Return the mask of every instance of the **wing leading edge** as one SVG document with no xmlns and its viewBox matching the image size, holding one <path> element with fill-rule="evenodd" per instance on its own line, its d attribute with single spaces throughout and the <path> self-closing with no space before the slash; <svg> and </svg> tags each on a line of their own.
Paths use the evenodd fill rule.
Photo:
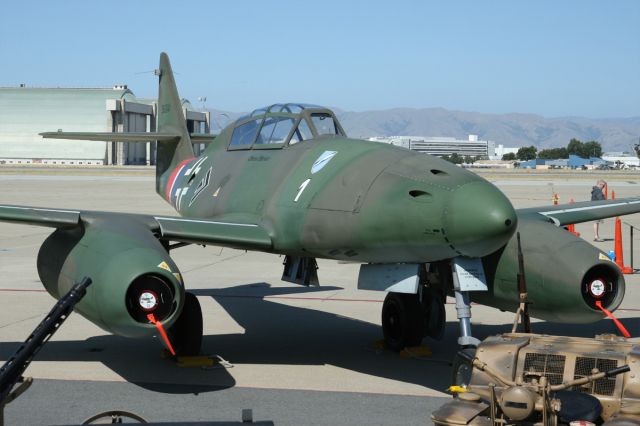
<svg viewBox="0 0 640 426">
<path fill-rule="evenodd" d="M 9 222 L 51 227 L 71 227 L 78 226 L 80 222 L 80 211 L 31 207 L 4 205 L 0 205 L 0 221 L 4 221 Z"/>
<path fill-rule="evenodd" d="M 209 244 L 249 250 L 268 250 L 272 248 L 272 241 L 267 231 L 257 224 L 245 223 L 227 222 L 203 219 L 194 219 L 179 217 L 167 217 L 100 212 L 102 218 L 112 215 L 119 220 L 130 220 L 139 223 L 158 224 L 150 228 L 150 232 L 160 229 L 160 238 L 170 240 L 205 245 Z M 82 225 L 83 215 L 87 219 L 92 217 L 94 212 L 5 205 L 0 205 L 0 221 L 58 228 L 71 228 Z"/>
<path fill-rule="evenodd" d="M 540 208 L 533 208 L 519 209 L 517 214 L 532 214 L 536 213 L 547 217 L 553 221 L 557 226 L 565 226 L 569 224 L 573 224 L 626 215 L 640 212 L 640 198 L 627 198 L 625 199 L 611 200 L 605 201 L 583 202 Z"/>
</svg>

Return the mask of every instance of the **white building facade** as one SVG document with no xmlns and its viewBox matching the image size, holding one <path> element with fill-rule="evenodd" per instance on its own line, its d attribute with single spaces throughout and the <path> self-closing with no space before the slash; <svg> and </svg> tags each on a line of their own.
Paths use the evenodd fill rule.
<svg viewBox="0 0 640 426">
<path fill-rule="evenodd" d="M 469 135 L 467 140 L 450 137 L 399 136 L 379 137 L 372 137 L 368 139 L 377 142 L 387 143 L 420 152 L 440 157 L 455 154 L 465 157 L 467 156 L 474 157 L 490 158 L 495 155 L 495 142 L 486 140 L 480 140 L 477 135 Z"/>
</svg>

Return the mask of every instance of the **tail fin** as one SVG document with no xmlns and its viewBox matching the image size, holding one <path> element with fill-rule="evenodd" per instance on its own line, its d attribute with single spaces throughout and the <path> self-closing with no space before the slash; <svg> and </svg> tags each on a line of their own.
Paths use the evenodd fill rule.
<svg viewBox="0 0 640 426">
<path fill-rule="evenodd" d="M 157 121 L 157 133 L 180 135 L 177 139 L 157 144 L 156 173 L 156 190 L 162 195 L 168 176 L 164 176 L 167 172 L 172 170 L 185 160 L 194 157 L 194 154 L 190 138 L 173 74 L 167 53 L 162 52 L 160 56 L 159 71 L 159 87 Z"/>
<path fill-rule="evenodd" d="M 101 141 L 141 142 L 157 141 L 156 176 L 156 191 L 164 198 L 166 186 L 172 171 L 176 169 L 179 164 L 194 157 L 190 134 L 189 134 L 168 56 L 163 52 L 160 56 L 159 69 L 157 73 L 159 77 L 159 88 L 156 132 L 128 132 L 124 133 L 100 132 L 66 132 L 60 131 L 39 133 L 43 138 Z M 194 134 L 194 138 L 201 142 L 211 141 L 214 136 Z"/>
</svg>

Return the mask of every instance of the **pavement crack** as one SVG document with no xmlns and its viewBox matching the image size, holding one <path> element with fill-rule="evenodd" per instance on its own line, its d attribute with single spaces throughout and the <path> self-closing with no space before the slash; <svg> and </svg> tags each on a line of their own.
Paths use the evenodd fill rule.
<svg viewBox="0 0 640 426">
<path fill-rule="evenodd" d="M 4 325 L 0 325 L 0 329 L 6 328 L 14 325 L 18 324 L 38 318 L 42 318 L 47 314 L 43 312 L 43 313 L 36 314 L 32 316 L 15 321 Z"/>
<path fill-rule="evenodd" d="M 226 258 L 209 263 L 192 268 L 183 270 L 183 273 L 193 272 L 194 271 L 203 269 L 208 267 L 234 259 L 246 255 L 246 251 Z"/>
</svg>

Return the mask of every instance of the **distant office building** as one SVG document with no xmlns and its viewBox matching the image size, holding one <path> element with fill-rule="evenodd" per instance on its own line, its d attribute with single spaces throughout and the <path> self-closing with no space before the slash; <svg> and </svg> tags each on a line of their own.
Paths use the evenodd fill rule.
<svg viewBox="0 0 640 426">
<path fill-rule="evenodd" d="M 125 85 L 117 85 L 112 88 L 33 88 L 22 85 L 18 87 L 0 88 L 0 163 L 19 164 L 72 164 L 91 165 L 114 164 L 155 164 L 155 143 L 92 142 L 86 141 L 43 139 L 37 133 L 58 130 L 84 132 L 136 132 L 155 131 L 156 121 L 157 101 L 137 99 L 131 90 Z M 194 111 L 190 103 L 184 100 L 182 105 L 189 131 L 197 133 L 209 132 L 209 113 Z"/>
<path fill-rule="evenodd" d="M 377 142 L 387 143 L 420 152 L 440 157 L 455 154 L 462 156 L 478 157 L 489 158 L 495 155 L 495 142 L 484 140 L 479 140 L 477 135 L 469 135 L 467 140 L 450 137 L 438 137 L 404 136 L 374 137 L 368 139 Z"/>
</svg>

